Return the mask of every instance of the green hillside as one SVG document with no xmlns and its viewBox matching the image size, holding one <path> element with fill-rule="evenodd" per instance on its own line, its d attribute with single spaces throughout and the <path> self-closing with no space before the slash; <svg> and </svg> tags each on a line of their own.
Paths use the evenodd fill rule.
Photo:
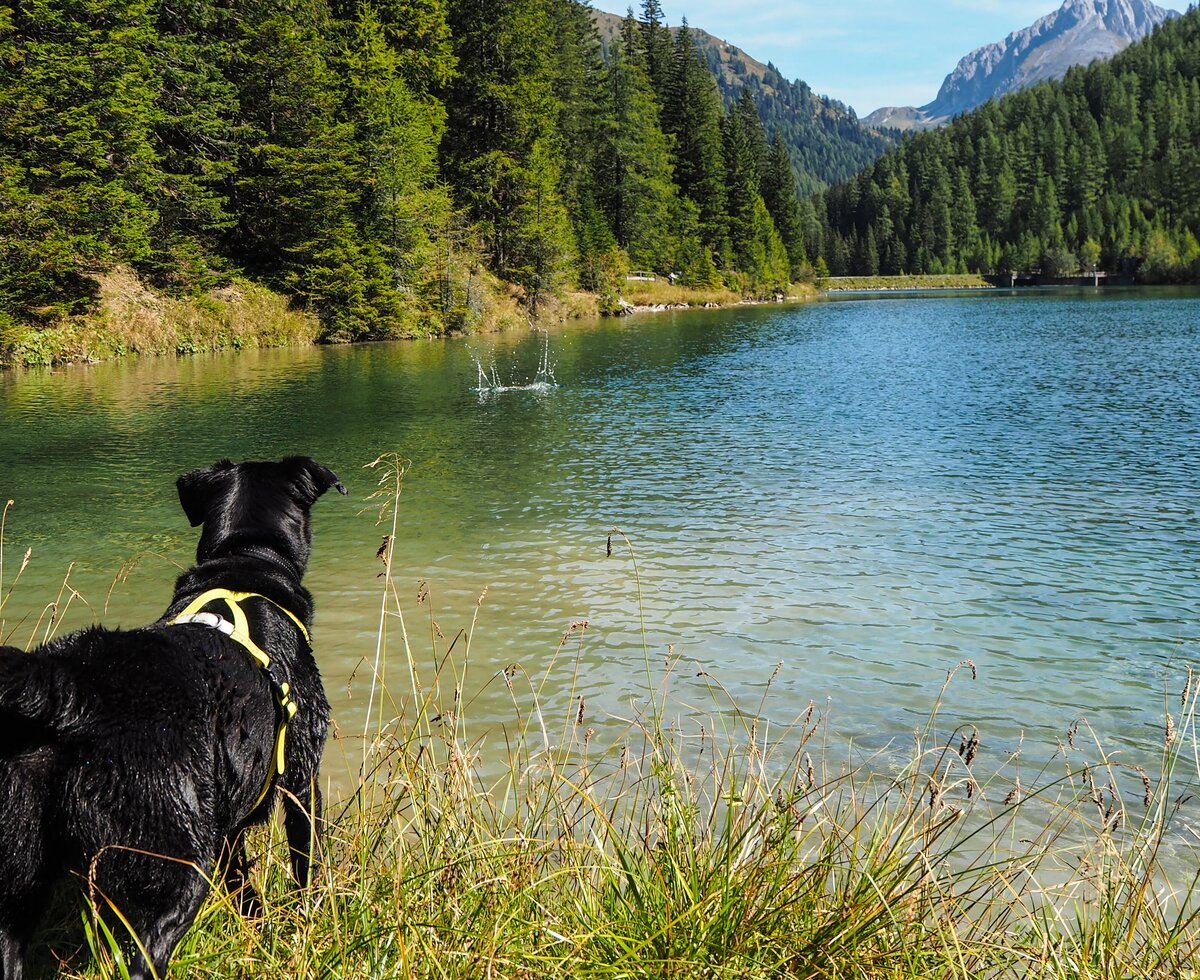
<svg viewBox="0 0 1200 980">
<path fill-rule="evenodd" d="M 810 254 L 823 257 L 834 275 L 962 272 L 1066 274 L 1097 269 L 1134 274 L 1146 282 L 1200 280 L 1200 143 L 1200 11 L 1193 9 L 1109 61 L 1070 70 L 1062 81 L 1045 83 L 987 104 L 938 130 L 911 136 L 857 177 L 834 187 L 814 204 L 819 220 L 809 224 L 806 244 Z"/>
</svg>

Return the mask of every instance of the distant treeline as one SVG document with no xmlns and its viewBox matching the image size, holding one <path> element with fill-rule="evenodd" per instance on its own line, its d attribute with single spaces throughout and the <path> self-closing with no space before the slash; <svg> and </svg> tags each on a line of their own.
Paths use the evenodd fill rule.
<svg viewBox="0 0 1200 980">
<path fill-rule="evenodd" d="M 530 305 L 569 284 L 599 291 L 612 303 L 629 268 L 671 273 L 703 287 L 722 282 L 751 295 L 780 290 L 807 267 L 793 169 L 782 141 L 768 139 L 749 95 L 728 112 L 686 29 L 668 32 L 656 0 L 645 0 L 642 21 L 628 17 L 606 63 L 587 4 L 568 0 L 24 0 L 0 9 L 0 334 L 23 324 L 47 324 L 94 303 L 97 274 L 121 264 L 167 294 L 200 294 L 238 274 L 268 284 L 318 313 L 326 338 L 350 339 L 467 328 L 498 279 Z"/>
<path fill-rule="evenodd" d="M 1200 14 L 1195 8 L 1109 61 L 1070 70 L 1061 82 L 1049 82 L 987 104 L 937 130 L 910 136 L 859 176 L 828 191 L 816 204 L 820 222 L 808 225 L 808 254 L 821 257 L 833 275 L 965 272 L 1038 272 L 1053 276 L 1100 269 L 1134 273 L 1146 281 L 1197 281 L 1200 273 Z"/>
</svg>

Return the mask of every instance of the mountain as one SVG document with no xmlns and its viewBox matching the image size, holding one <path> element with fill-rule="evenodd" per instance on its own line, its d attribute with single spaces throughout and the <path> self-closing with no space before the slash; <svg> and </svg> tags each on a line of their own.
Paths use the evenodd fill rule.
<svg viewBox="0 0 1200 980">
<path fill-rule="evenodd" d="M 1065 0 L 1062 7 L 1026 28 L 1008 35 L 1004 40 L 979 48 L 964 57 L 945 79 L 935 100 L 922 107 L 887 107 L 875 110 L 862 120 L 869 126 L 908 129 L 925 129 L 940 125 L 954 116 L 983 104 L 989 99 L 1028 87 L 1040 81 L 1063 78 L 1068 68 L 1100 59 L 1106 60 L 1179 14 L 1159 7 L 1148 0 Z"/>
<path fill-rule="evenodd" d="M 937 128 L 910 135 L 856 178 L 825 192 L 823 223 L 805 242 L 806 255 L 823 257 L 832 275 L 971 272 L 1040 275 L 1051 279 L 1099 269 L 1148 282 L 1200 282 L 1200 87 L 1200 9 L 1193 5 L 1185 15 L 1172 19 L 1113 58 L 1071 68 L 1061 80 L 1049 80 L 991 100 Z"/>
<path fill-rule="evenodd" d="M 797 177 L 797 191 L 806 195 L 846 179 L 868 166 L 896 142 L 893 135 L 863 124 L 852 109 L 835 100 L 815 94 L 804 81 L 786 79 L 773 64 L 758 61 L 739 48 L 698 28 L 689 27 L 693 41 L 715 78 L 727 107 L 735 104 L 744 88 L 750 88 L 769 139 L 778 131 L 788 149 Z M 593 8 L 592 13 L 606 57 L 624 18 Z"/>
</svg>

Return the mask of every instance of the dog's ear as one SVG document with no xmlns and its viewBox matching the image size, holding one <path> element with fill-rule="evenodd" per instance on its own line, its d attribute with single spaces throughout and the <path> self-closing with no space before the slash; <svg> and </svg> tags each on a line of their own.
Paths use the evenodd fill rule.
<svg viewBox="0 0 1200 980">
<path fill-rule="evenodd" d="M 283 464 L 293 470 L 296 476 L 295 485 L 309 506 L 330 488 L 335 488 L 343 495 L 349 493 L 336 475 L 327 467 L 306 456 L 297 456 L 284 459 Z"/>
<path fill-rule="evenodd" d="M 226 458 L 208 468 L 195 470 L 180 476 L 177 480 L 177 488 L 180 501 L 186 516 L 193 527 L 203 524 L 209 513 L 213 498 L 225 487 L 227 480 L 226 473 L 234 468 L 234 464 Z"/>
</svg>

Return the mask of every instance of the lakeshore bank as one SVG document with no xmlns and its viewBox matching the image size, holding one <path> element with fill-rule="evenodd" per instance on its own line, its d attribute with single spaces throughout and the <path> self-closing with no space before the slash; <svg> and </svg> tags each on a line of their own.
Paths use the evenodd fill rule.
<svg viewBox="0 0 1200 980">
<path fill-rule="evenodd" d="M 997 288 L 980 274 L 940 274 L 936 275 L 920 275 L 832 277 L 822 280 L 821 289 L 826 292 L 863 291 L 881 292 L 888 291 L 945 290 L 974 289 L 990 289 Z"/>
<path fill-rule="evenodd" d="M 98 278 L 95 310 L 38 326 L 18 323 L 0 315 L 0 369 L 94 363 L 132 356 L 174 356 L 256 348 L 308 346 L 329 341 L 322 337 L 321 325 L 313 313 L 298 307 L 288 296 L 241 278 L 201 296 L 174 297 L 149 289 L 132 270 L 120 266 Z M 398 327 L 395 333 L 362 340 L 427 339 L 465 334 L 485 334 L 620 315 L 801 302 L 817 299 L 821 294 L 910 292 L 1001 289 L 996 277 L 977 274 L 830 277 L 810 284 L 794 283 L 785 295 L 753 300 L 725 288 L 696 289 L 661 281 L 627 281 L 616 300 L 619 313 L 612 313 L 598 294 L 575 290 L 543 300 L 535 312 L 522 297 L 494 282 L 476 322 L 467 330 L 443 332 Z M 1073 280 L 1055 281 L 1046 285 L 1079 285 Z"/>
<path fill-rule="evenodd" d="M 0 315 L 0 369 L 94 363 L 134 356 L 174 356 L 259 348 L 308 346 L 323 342 L 320 323 L 313 313 L 297 307 L 288 296 L 241 278 L 201 296 L 174 297 L 149 289 L 131 269 L 119 267 L 97 278 L 96 308 L 88 313 L 67 317 L 40 326 L 18 323 Z M 499 288 L 490 291 L 486 307 L 466 334 L 498 333 L 539 324 L 558 324 L 605 316 L 599 295 L 576 290 L 543 301 L 535 313 L 518 296 Z M 752 301 L 724 288 L 694 289 L 662 282 L 628 282 L 621 297 L 621 315 L 778 302 L 800 302 L 816 298 L 817 290 L 811 285 L 795 284 L 786 297 Z M 393 335 L 363 338 L 367 340 L 396 339 L 429 339 L 458 333 L 399 331 Z"/>
</svg>

